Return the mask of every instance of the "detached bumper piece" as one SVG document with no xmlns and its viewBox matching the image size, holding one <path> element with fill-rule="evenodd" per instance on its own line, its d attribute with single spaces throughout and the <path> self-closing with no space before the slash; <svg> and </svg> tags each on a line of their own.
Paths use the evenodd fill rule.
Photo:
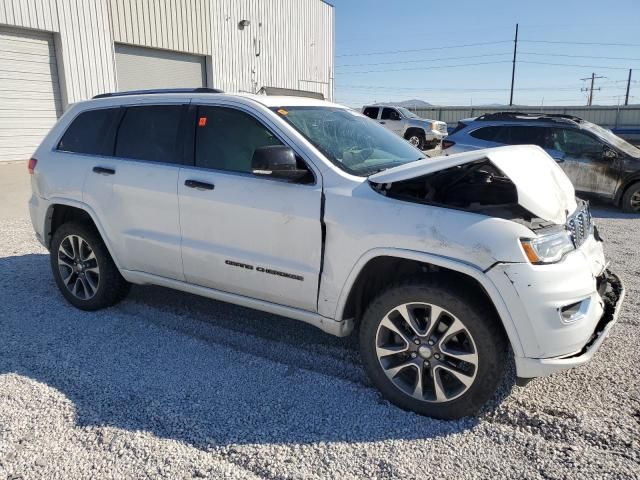
<svg viewBox="0 0 640 480">
<path fill-rule="evenodd" d="M 604 303 L 604 312 L 593 333 L 581 350 L 570 355 L 560 357 L 537 359 L 525 359 L 519 370 L 520 375 L 517 380 L 517 385 L 522 386 L 526 385 L 533 377 L 547 375 L 579 366 L 588 363 L 607 337 L 618 318 L 625 294 L 625 289 L 619 277 L 610 271 L 606 270 L 597 280 L 598 292 Z M 528 362 L 535 362 L 536 366 L 531 369 L 531 375 L 527 375 L 528 366 Z"/>
</svg>

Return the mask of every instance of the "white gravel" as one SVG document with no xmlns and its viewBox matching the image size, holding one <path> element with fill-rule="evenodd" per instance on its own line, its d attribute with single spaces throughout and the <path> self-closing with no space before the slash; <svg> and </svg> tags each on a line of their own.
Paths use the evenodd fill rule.
<svg viewBox="0 0 640 480">
<path fill-rule="evenodd" d="M 591 365 L 534 382 L 523 388 L 514 387 L 512 394 L 480 417 L 453 422 L 437 421 L 404 412 L 385 402 L 364 378 L 352 340 L 332 338 L 302 323 L 157 287 L 134 287 L 128 299 L 117 307 L 94 313 L 80 312 L 63 301 L 52 280 L 46 252 L 35 240 L 27 219 L 0 222 L 0 479 L 69 478 L 443 478 L 640 478 L 640 255 L 640 216 L 625 215 L 605 207 L 595 210 L 609 259 L 627 286 L 627 299 L 619 322 Z"/>
</svg>

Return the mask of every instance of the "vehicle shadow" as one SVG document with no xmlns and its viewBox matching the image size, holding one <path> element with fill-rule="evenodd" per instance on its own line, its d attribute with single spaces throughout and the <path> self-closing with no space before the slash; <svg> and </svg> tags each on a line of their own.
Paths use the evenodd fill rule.
<svg viewBox="0 0 640 480">
<path fill-rule="evenodd" d="M 74 403 L 77 426 L 111 426 L 132 431 L 147 431 L 159 437 L 182 441 L 204 450 L 217 445 L 269 443 L 358 442 L 392 439 L 421 439 L 445 436 L 474 428 L 480 421 L 474 417 L 451 422 L 434 420 L 403 411 L 387 403 L 366 381 L 359 365 L 353 340 L 334 338 L 300 322 L 160 288 L 134 286 L 128 299 L 112 308 L 96 312 L 81 312 L 66 303 L 53 284 L 47 255 L 33 254 L 0 258 L 0 375 L 12 373 L 46 384 Z M 506 387 L 492 402 L 491 409 L 509 393 Z"/>
</svg>

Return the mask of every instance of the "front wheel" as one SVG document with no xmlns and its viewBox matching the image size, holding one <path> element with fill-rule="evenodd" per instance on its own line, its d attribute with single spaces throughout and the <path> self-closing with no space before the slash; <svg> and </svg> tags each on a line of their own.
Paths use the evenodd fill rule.
<svg viewBox="0 0 640 480">
<path fill-rule="evenodd" d="M 410 134 L 406 137 L 408 142 L 415 147 L 421 150 L 424 150 L 426 145 L 426 140 L 424 134 L 416 132 Z"/>
<path fill-rule="evenodd" d="M 372 382 L 389 401 L 406 410 L 441 419 L 454 419 L 474 414 L 494 395 L 503 376 L 507 347 L 505 336 L 487 306 L 473 295 L 465 295 L 460 288 L 456 289 L 445 284 L 418 280 L 391 287 L 374 300 L 365 313 L 360 330 L 360 347 L 363 364 Z"/>
<path fill-rule="evenodd" d="M 625 212 L 634 213 L 640 213 L 640 182 L 636 182 L 627 188 L 622 198 L 622 207 Z"/>
</svg>

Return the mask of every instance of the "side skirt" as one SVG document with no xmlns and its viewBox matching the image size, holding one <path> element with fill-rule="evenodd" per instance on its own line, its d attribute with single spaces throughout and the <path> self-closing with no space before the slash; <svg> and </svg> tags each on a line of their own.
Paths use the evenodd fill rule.
<svg viewBox="0 0 640 480">
<path fill-rule="evenodd" d="M 136 271 L 121 270 L 121 274 L 128 281 L 135 284 L 151 284 L 174 289 L 217 300 L 234 304 L 286 317 L 301 321 L 314 326 L 329 334 L 340 337 L 349 335 L 353 328 L 353 320 L 336 321 L 312 312 L 255 299 L 210 288 L 199 286 L 176 280 Z"/>
</svg>

